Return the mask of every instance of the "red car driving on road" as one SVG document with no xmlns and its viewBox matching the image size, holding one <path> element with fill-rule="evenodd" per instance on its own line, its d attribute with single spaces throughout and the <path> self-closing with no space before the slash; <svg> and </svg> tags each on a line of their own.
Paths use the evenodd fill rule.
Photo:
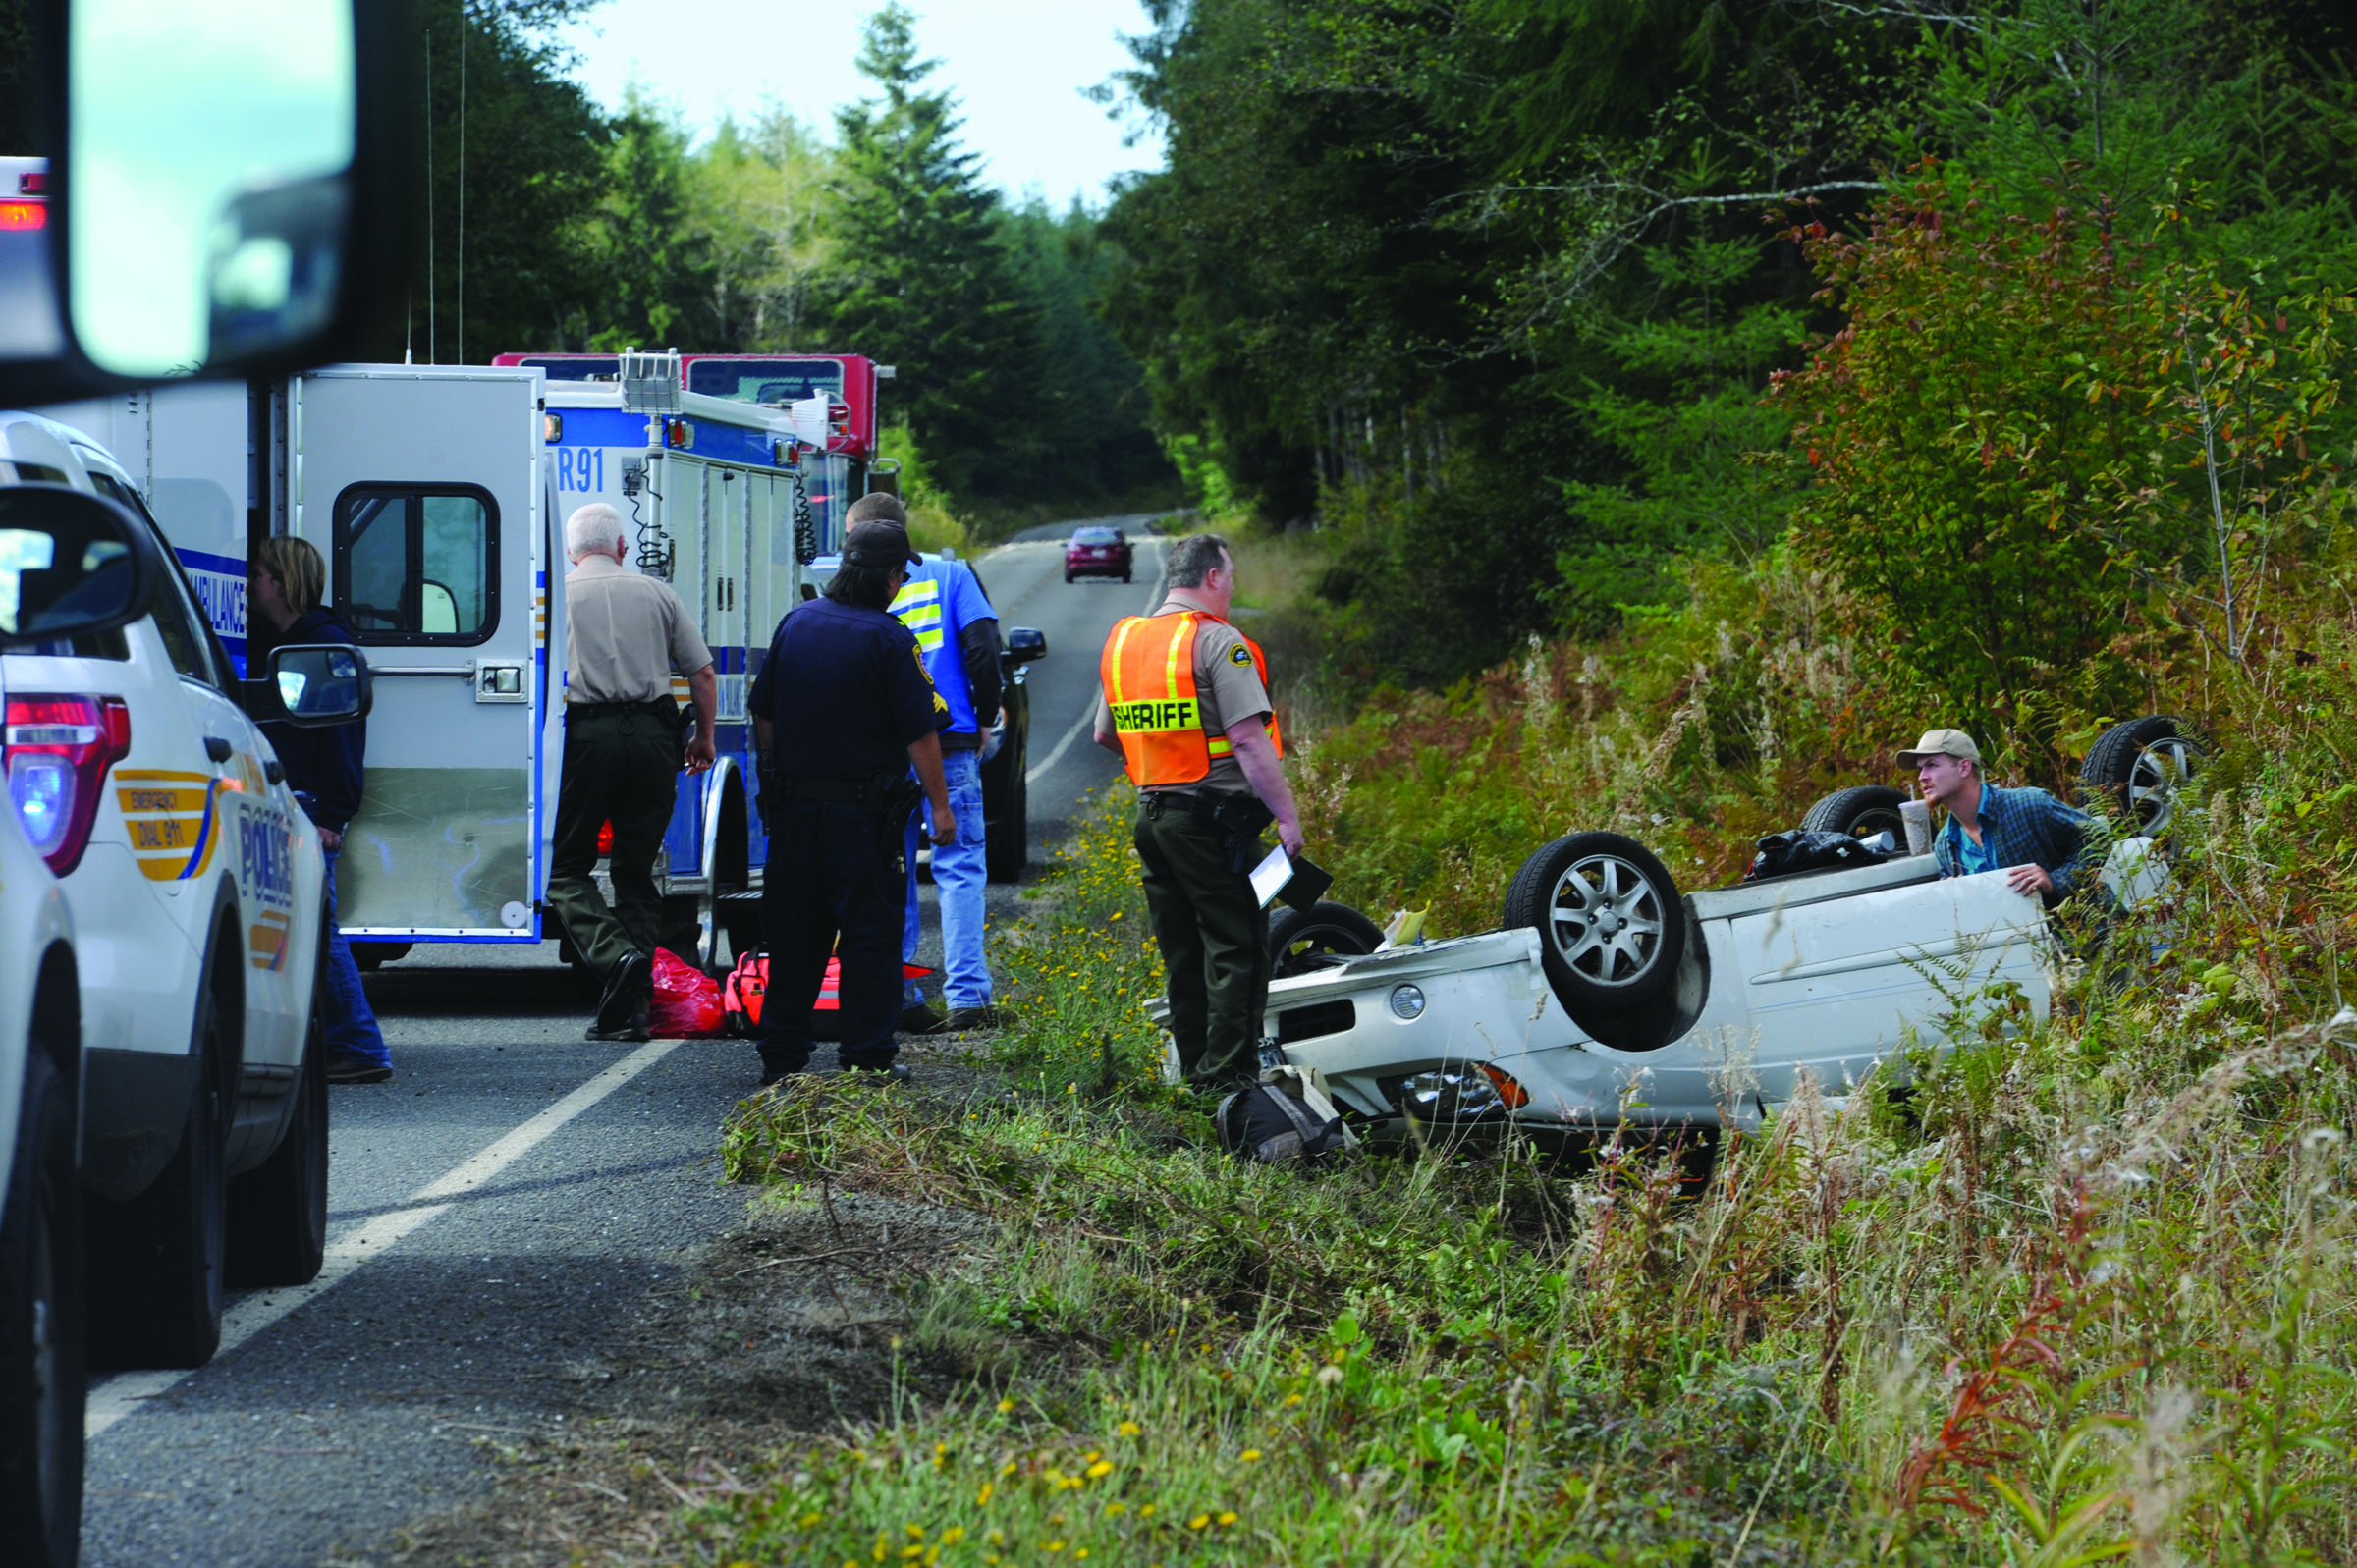
<svg viewBox="0 0 2357 1568">
<path fill-rule="evenodd" d="M 1066 548 L 1064 577 L 1069 584 L 1081 575 L 1114 576 L 1125 584 L 1132 579 L 1132 548 L 1122 528 L 1103 526 L 1077 528 Z"/>
</svg>

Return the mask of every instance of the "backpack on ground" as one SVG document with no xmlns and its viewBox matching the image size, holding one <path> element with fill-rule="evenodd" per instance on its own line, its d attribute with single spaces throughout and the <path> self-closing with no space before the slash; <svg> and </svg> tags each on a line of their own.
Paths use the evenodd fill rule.
<svg viewBox="0 0 2357 1568">
<path fill-rule="evenodd" d="M 1234 1156 L 1259 1162 L 1277 1162 L 1293 1160 L 1320 1161 L 1357 1144 L 1326 1091 L 1321 1071 L 1282 1064 L 1262 1070 L 1260 1081 L 1230 1094 L 1218 1106 L 1214 1116 L 1223 1148 Z"/>
</svg>

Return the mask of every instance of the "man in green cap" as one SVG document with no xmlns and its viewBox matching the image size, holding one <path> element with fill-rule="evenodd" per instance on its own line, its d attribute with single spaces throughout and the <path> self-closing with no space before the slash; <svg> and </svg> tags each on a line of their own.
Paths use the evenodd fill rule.
<svg viewBox="0 0 2357 1568">
<path fill-rule="evenodd" d="M 2001 788 L 1984 781 L 1981 754 L 1972 736 L 1959 729 L 1929 730 L 1914 746 L 1896 754 L 1900 766 L 1914 769 L 1925 801 L 1948 811 L 1947 825 L 1934 835 L 1933 850 L 1943 878 L 2002 869 L 2015 892 L 2038 895 L 2050 908 L 2080 890 L 2092 857 L 2087 813 L 2035 786 Z"/>
</svg>

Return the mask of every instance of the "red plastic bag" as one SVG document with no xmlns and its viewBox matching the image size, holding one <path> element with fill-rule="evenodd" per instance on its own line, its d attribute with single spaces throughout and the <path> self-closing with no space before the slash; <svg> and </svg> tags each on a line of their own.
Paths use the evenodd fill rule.
<svg viewBox="0 0 2357 1568">
<path fill-rule="evenodd" d="M 658 948 L 653 956 L 653 997 L 647 1024 L 651 1036 L 660 1039 L 716 1036 L 722 1032 L 725 1020 L 720 985 L 700 970 L 667 950 Z"/>
</svg>

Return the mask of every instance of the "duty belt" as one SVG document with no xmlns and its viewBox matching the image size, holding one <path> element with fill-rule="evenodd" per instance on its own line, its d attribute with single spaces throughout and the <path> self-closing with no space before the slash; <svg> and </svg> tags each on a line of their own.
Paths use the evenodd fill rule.
<svg viewBox="0 0 2357 1568">
<path fill-rule="evenodd" d="M 678 705 L 670 696 L 638 701 L 595 702 L 582 703 L 568 702 L 564 709 L 568 721 L 576 718 L 590 719 L 607 717 L 655 715 L 668 718 L 678 715 Z"/>
<path fill-rule="evenodd" d="M 1257 797 L 1238 793 L 1200 791 L 1157 790 L 1144 793 L 1144 808 L 1150 818 L 1157 818 L 1167 810 L 1184 809 L 1199 822 L 1233 833 L 1255 836 L 1274 821 L 1274 814 Z"/>
<path fill-rule="evenodd" d="M 815 779 L 777 777 L 763 782 L 763 793 L 775 793 L 778 798 L 814 802 L 865 804 L 881 797 L 882 791 L 878 784 L 891 782 L 874 779 Z"/>
</svg>

